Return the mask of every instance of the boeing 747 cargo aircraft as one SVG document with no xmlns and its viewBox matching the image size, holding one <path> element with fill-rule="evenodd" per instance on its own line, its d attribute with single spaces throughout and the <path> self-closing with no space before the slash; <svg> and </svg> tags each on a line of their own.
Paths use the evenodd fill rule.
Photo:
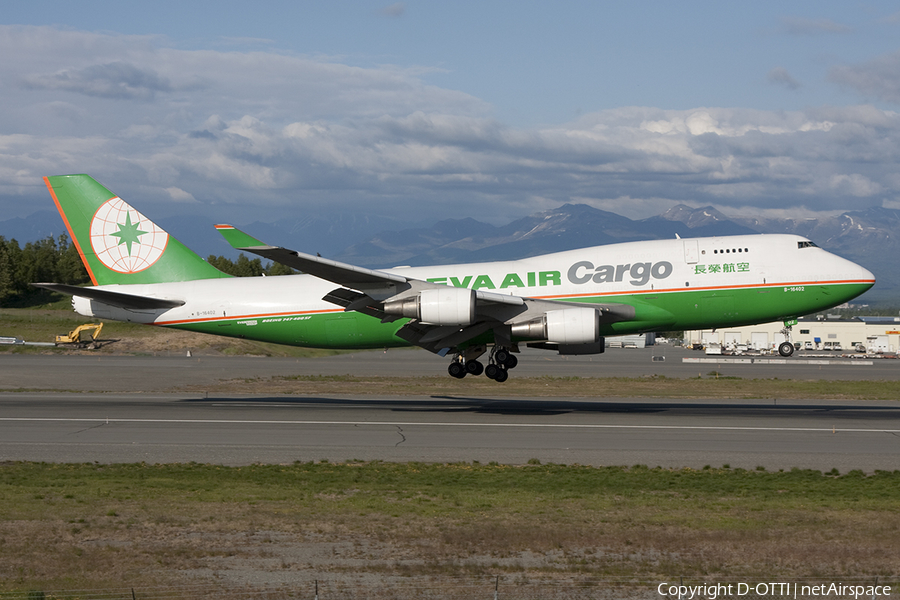
<svg viewBox="0 0 900 600">
<path fill-rule="evenodd" d="M 507 379 L 522 345 L 568 354 L 603 353 L 604 337 L 667 330 L 718 328 L 784 320 L 787 336 L 796 317 L 842 304 L 866 291 L 875 283 L 874 275 L 863 267 L 818 248 L 811 240 L 795 235 L 751 235 L 633 242 L 598 246 L 509 261 L 372 270 L 266 244 L 228 225 L 218 225 L 219 231 L 234 247 L 297 269 L 303 274 L 274 277 L 235 278 L 219 271 L 88 175 L 46 176 L 45 182 L 93 282 L 91 288 L 39 282 L 34 285 L 73 296 L 74 310 L 83 315 L 305 347 L 359 349 L 415 345 L 451 359 L 447 372 L 456 378 L 482 374 L 501 383 Z M 793 353 L 793 345 L 785 341 L 778 349 L 784 357 Z"/>
</svg>

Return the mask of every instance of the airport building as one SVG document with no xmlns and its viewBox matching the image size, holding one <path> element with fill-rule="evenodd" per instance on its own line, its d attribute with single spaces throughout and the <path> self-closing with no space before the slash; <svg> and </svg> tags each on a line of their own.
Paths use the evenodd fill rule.
<svg viewBox="0 0 900 600">
<path fill-rule="evenodd" d="M 900 317 L 858 317 L 843 319 L 835 315 L 819 315 L 800 318 L 798 324 L 793 326 L 791 332 L 795 347 L 807 351 L 865 352 L 870 354 L 893 353 L 900 351 Z M 701 344 L 705 347 L 712 343 L 720 344 L 722 348 L 735 348 L 739 345 L 745 346 L 748 351 L 777 351 L 778 345 L 785 340 L 782 330 L 784 326 L 782 321 L 742 327 L 731 327 L 713 330 L 701 330 L 685 331 L 685 344 Z"/>
</svg>

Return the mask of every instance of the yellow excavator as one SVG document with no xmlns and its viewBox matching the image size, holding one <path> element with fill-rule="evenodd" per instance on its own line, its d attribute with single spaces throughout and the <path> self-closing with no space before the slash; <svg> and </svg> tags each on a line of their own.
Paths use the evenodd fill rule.
<svg viewBox="0 0 900 600">
<path fill-rule="evenodd" d="M 91 349 L 95 349 L 99 347 L 98 339 L 104 323 L 96 324 L 84 324 L 77 327 L 66 335 L 60 335 L 56 336 L 56 344 L 73 344 L 80 348 L 90 347 Z"/>
</svg>

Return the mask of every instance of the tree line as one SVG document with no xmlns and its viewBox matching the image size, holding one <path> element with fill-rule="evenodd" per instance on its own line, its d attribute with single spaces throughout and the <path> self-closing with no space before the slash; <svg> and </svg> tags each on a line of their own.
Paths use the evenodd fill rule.
<svg viewBox="0 0 900 600">
<path fill-rule="evenodd" d="M 35 242 L 29 242 L 22 248 L 15 239 L 7 240 L 0 235 L 0 304 L 5 305 L 11 302 L 21 301 L 40 294 L 40 290 L 29 285 L 34 282 L 50 282 L 77 285 L 90 283 L 90 279 L 74 244 L 64 234 L 56 238 L 50 236 Z"/>
<path fill-rule="evenodd" d="M 75 245 L 65 234 L 56 237 L 50 236 L 34 242 L 27 242 L 23 248 L 16 239 L 8 240 L 0 235 L 0 305 L 21 304 L 40 297 L 46 297 L 46 292 L 28 285 L 35 282 L 49 282 L 76 285 L 91 284 L 90 279 Z M 249 259 L 241 253 L 236 261 L 222 256 L 209 255 L 207 261 L 221 271 L 237 277 L 268 276 L 291 274 L 297 272 L 279 263 L 270 262 L 263 266 L 261 258 Z"/>
</svg>

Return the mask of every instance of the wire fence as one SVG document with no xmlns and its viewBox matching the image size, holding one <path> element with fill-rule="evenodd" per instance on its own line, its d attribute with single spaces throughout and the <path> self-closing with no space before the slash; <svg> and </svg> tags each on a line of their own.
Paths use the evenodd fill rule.
<svg viewBox="0 0 900 600">
<path fill-rule="evenodd" d="M 774 581 L 746 579 L 699 579 L 678 577 L 653 582 L 611 578 L 531 579 L 523 576 L 515 577 L 496 576 L 491 578 L 382 578 L 303 580 L 291 585 L 272 587 L 201 585 L 173 587 L 76 590 L 24 590 L 0 593 L 0 600 L 202 600 L 209 598 L 224 600 L 419 600 L 594 600 L 725 600 L 733 598 L 742 600 L 817 599 L 883 600 L 900 594 L 900 577 L 835 578 Z"/>
</svg>

